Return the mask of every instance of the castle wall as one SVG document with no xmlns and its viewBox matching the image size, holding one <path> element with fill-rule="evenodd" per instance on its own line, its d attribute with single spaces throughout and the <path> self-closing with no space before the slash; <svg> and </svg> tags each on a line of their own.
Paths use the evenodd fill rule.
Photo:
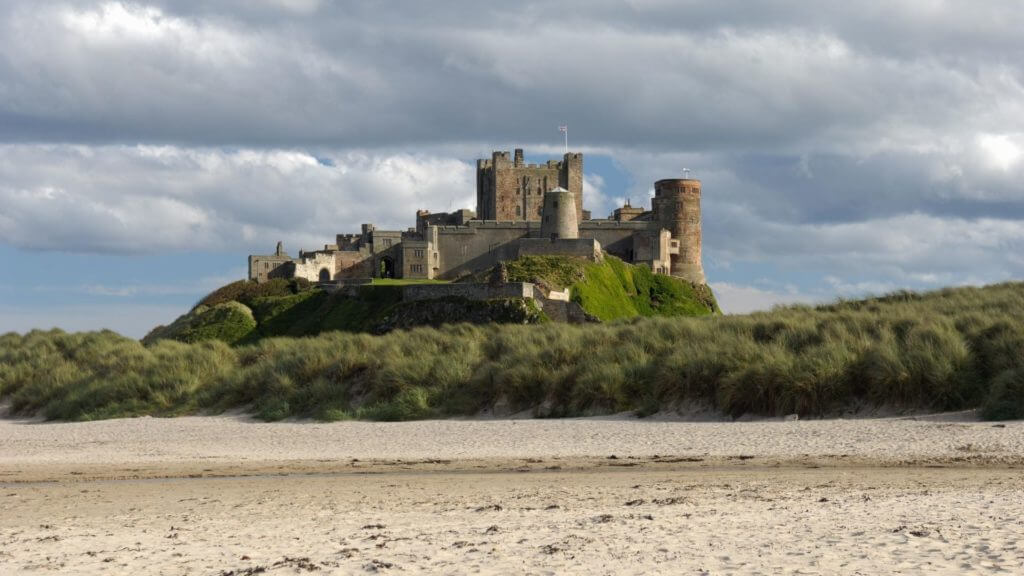
<svg viewBox="0 0 1024 576">
<path fill-rule="evenodd" d="M 650 267 L 653 272 L 666 275 L 671 273 L 671 256 L 678 252 L 678 242 L 672 239 L 670 231 L 663 229 L 659 229 L 635 234 L 633 238 L 634 247 L 633 252 L 633 264 L 644 264 Z"/>
<path fill-rule="evenodd" d="M 441 279 L 448 279 L 487 268 L 502 260 L 514 259 L 516 250 L 513 242 L 528 235 L 537 227 L 536 223 L 487 221 L 475 221 L 464 227 L 435 227 L 437 237 L 435 248 L 439 255 L 438 269 L 434 277 Z"/>
<path fill-rule="evenodd" d="M 286 255 L 250 255 L 248 259 L 248 279 L 263 282 L 275 278 L 290 278 L 292 270 L 292 258 Z"/>
<path fill-rule="evenodd" d="M 431 264 L 432 252 L 432 246 L 426 240 L 420 240 L 404 239 L 401 245 L 402 254 L 401 263 L 401 278 L 412 278 L 425 279 L 432 278 Z"/>
<path fill-rule="evenodd" d="M 354 251 L 339 251 L 335 253 L 335 270 L 334 279 L 357 278 L 365 278 L 372 277 L 373 273 L 372 264 L 374 262 L 368 249 Z"/>
<path fill-rule="evenodd" d="M 561 255 L 585 258 L 591 261 L 599 261 L 602 257 L 602 247 L 599 242 L 591 238 L 565 239 L 523 238 L 516 241 L 515 257 L 530 255 Z"/>
<path fill-rule="evenodd" d="M 373 229 L 370 235 L 370 246 L 373 254 L 378 254 L 389 251 L 393 248 L 398 246 L 402 241 L 402 231 L 387 231 Z"/>
<path fill-rule="evenodd" d="M 579 236 L 583 238 L 594 238 L 601 244 L 603 250 L 630 263 L 634 258 L 634 250 L 633 237 L 635 233 L 648 231 L 652 225 L 647 222 L 620 222 L 609 220 L 592 220 L 581 222 L 579 228 Z"/>
</svg>

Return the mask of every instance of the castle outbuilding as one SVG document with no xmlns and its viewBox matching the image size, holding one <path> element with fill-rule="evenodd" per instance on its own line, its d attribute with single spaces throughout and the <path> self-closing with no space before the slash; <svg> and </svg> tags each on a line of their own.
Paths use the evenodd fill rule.
<svg viewBox="0 0 1024 576">
<path fill-rule="evenodd" d="M 508 152 L 494 152 L 491 159 L 477 160 L 477 211 L 465 209 L 447 213 L 416 212 L 416 226 L 405 231 L 380 231 L 372 224 L 363 224 L 359 234 L 340 234 L 321 250 L 301 251 L 295 260 L 283 252 L 280 242 L 274 255 L 249 255 L 249 278 L 259 282 L 279 277 L 299 277 L 323 284 L 370 277 L 436 279 L 455 279 L 528 254 L 560 254 L 599 260 L 605 252 L 630 263 L 648 265 L 654 273 L 676 276 L 699 285 L 706 283 L 701 260 L 701 181 L 692 178 L 657 180 L 651 210 L 624 205 L 606 219 L 591 219 L 588 211 L 583 210 L 583 154 L 567 152 L 561 161 L 550 160 L 544 164 L 524 164 L 522 149 L 516 149 L 510 162 Z"/>
</svg>

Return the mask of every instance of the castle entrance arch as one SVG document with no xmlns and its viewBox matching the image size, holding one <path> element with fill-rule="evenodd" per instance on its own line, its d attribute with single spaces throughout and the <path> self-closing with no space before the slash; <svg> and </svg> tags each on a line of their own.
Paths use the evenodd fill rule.
<svg viewBox="0 0 1024 576">
<path fill-rule="evenodd" d="M 319 272 L 319 282 L 325 283 L 330 281 L 330 271 L 326 268 L 322 268 Z"/>
<path fill-rule="evenodd" d="M 395 267 L 394 260 L 390 257 L 381 257 L 379 265 L 379 278 L 395 278 Z"/>
</svg>

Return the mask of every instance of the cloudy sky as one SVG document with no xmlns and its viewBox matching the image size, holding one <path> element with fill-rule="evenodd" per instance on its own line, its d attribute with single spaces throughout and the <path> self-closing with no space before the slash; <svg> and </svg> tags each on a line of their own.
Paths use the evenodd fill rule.
<svg viewBox="0 0 1024 576">
<path fill-rule="evenodd" d="M 145 1 L 138 2 L 3 0 L 0 14 L 0 331 L 57 326 L 71 330 L 111 328 L 136 337 L 174 318 L 210 289 L 245 275 L 246 254 L 270 252 L 278 239 L 292 252 L 319 246 L 365 222 L 402 228 L 412 225 L 414 210 L 474 207 L 473 159 L 518 146 L 537 162 L 561 153 L 560 124 L 568 124 L 571 148 L 585 152 L 586 205 L 601 217 L 626 198 L 646 203 L 656 179 L 680 176 L 684 167 L 704 182 L 705 268 L 726 311 L 741 312 L 783 302 L 828 300 L 898 289 L 996 282 L 1024 278 L 1024 12 L 1019 1 L 713 1 L 417 2 L 301 0 Z"/>
</svg>

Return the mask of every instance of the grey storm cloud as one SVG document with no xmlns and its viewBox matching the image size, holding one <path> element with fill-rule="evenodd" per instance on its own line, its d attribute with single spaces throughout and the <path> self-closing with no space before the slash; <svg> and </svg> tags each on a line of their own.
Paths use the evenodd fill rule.
<svg viewBox="0 0 1024 576">
<path fill-rule="evenodd" d="M 895 133 L 910 140 L 1001 129 L 1021 115 L 1024 16 L 1016 3 L 880 2 L 770 2 L 751 7 L 747 2 L 510 3 L 497 9 L 475 2 L 429 3 L 278 1 L 225 3 L 12 2 L 4 10 L 0 113 L 9 139 L 98 142 L 155 141 L 199 145 L 378 147 L 399 144 L 505 139 L 533 141 L 559 121 L 572 123 L 578 137 L 595 146 L 701 151 L 866 150 Z"/>
<path fill-rule="evenodd" d="M 540 153 L 558 153 L 556 125 L 569 123 L 575 148 L 613 157 L 634 182 L 626 190 L 608 190 L 598 174 L 588 174 L 588 205 L 600 216 L 624 198 L 646 198 L 655 179 L 677 175 L 685 165 L 704 181 L 706 255 L 721 265 L 752 260 L 799 266 L 831 294 L 876 287 L 999 280 L 1024 274 L 1019 256 L 1024 206 L 1024 17 L 1019 1 L 715 1 L 417 2 L 301 0 L 172 0 L 35 2 L 12 0 L 0 7 L 0 239 L 21 248 L 132 251 L 247 248 L 281 238 L 310 247 L 365 221 L 404 227 L 417 207 L 441 210 L 473 202 L 471 158 L 517 143 Z M 795 288 L 783 294 L 733 283 L 726 289 L 766 303 L 807 297 Z"/>
</svg>

